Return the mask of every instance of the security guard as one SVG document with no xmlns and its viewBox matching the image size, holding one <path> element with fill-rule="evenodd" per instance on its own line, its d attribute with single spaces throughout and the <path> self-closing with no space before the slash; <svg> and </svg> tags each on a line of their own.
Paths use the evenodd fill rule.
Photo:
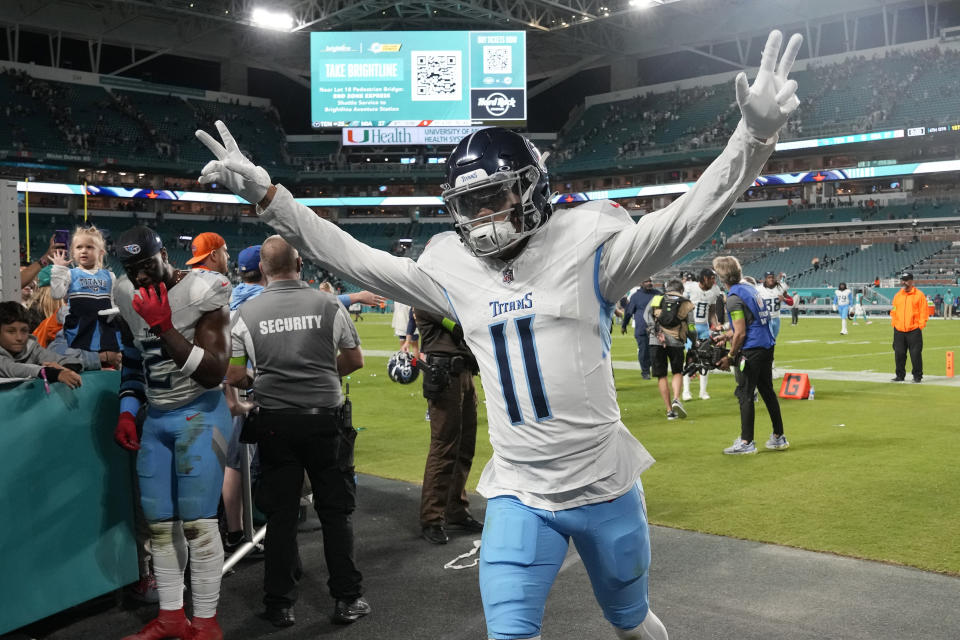
<svg viewBox="0 0 960 640">
<path fill-rule="evenodd" d="M 431 431 L 431 442 L 426 462 L 421 497 L 420 518 L 423 538 L 434 544 L 445 544 L 448 540 L 446 525 L 477 533 L 481 531 L 484 525 L 471 516 L 465 488 L 475 452 L 477 424 L 477 397 L 473 378 L 478 372 L 476 361 L 464 342 L 462 329 L 452 320 L 415 308 L 414 317 L 422 342 L 421 348 L 426 366 L 422 391 L 428 402 Z"/>
<path fill-rule="evenodd" d="M 323 529 L 325 558 L 329 573 L 328 588 L 336 601 L 333 622 L 350 623 L 371 612 L 363 597 L 362 577 L 355 564 L 351 517 L 356 501 L 353 453 L 355 434 L 341 391 L 340 377 L 363 367 L 358 336 L 346 310 L 333 295 L 312 289 L 299 279 L 303 263 L 297 251 L 279 236 L 271 236 L 261 246 L 260 268 L 268 283 L 262 294 L 239 307 L 232 330 L 233 350 L 227 377 L 229 384 L 249 388 L 246 358 L 252 360 L 256 374 L 252 382 L 257 407 L 244 425 L 243 441 L 259 443 L 261 475 L 255 502 L 267 517 L 264 590 L 267 618 L 278 628 L 295 624 L 293 605 L 298 595 L 297 584 L 302 573 L 296 539 L 301 486 L 305 469 L 314 490 L 314 504 Z"/>
</svg>

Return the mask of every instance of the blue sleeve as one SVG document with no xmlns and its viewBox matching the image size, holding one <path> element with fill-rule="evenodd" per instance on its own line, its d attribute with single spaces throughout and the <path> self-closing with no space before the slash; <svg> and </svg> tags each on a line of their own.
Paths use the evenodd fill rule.
<svg viewBox="0 0 960 640">
<path fill-rule="evenodd" d="M 412 307 L 408 315 L 408 321 L 406 329 L 406 335 L 413 336 L 418 334 Z"/>
<path fill-rule="evenodd" d="M 121 321 L 120 323 L 122 350 L 121 357 L 121 382 L 119 392 L 121 404 L 121 412 L 128 411 L 135 414 L 141 404 L 146 403 L 145 388 L 145 380 L 142 356 L 140 350 L 135 347 L 132 334 L 127 324 Z"/>
<path fill-rule="evenodd" d="M 343 306 L 348 308 L 351 304 L 350 294 L 341 294 L 337 296 L 339 301 Z"/>
</svg>

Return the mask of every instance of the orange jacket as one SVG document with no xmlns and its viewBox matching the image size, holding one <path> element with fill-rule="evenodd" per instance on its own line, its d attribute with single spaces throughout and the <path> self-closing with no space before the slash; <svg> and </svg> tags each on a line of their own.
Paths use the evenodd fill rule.
<svg viewBox="0 0 960 640">
<path fill-rule="evenodd" d="M 897 331 L 906 332 L 916 329 L 925 329 L 929 313 L 925 294 L 915 287 L 912 292 L 906 293 L 902 288 L 895 296 L 892 303 L 893 307 L 890 312 L 892 325 Z"/>
<path fill-rule="evenodd" d="M 56 311 L 39 324 L 32 334 L 37 338 L 38 344 L 46 348 L 56 337 L 61 330 L 63 326 L 57 319 L 57 315 Z"/>
</svg>

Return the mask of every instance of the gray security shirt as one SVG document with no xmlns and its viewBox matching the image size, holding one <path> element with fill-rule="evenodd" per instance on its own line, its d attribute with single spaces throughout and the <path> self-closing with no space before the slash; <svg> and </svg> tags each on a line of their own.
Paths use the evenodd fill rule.
<svg viewBox="0 0 960 640">
<path fill-rule="evenodd" d="M 234 316 L 232 330 L 232 358 L 248 358 L 254 366 L 254 395 L 258 406 L 270 410 L 326 407 L 339 407 L 343 401 L 336 361 L 338 350 L 359 347 L 360 340 L 347 312 L 334 295 L 310 288 L 306 283 L 295 279 L 270 282 L 263 293 L 240 306 Z"/>
</svg>

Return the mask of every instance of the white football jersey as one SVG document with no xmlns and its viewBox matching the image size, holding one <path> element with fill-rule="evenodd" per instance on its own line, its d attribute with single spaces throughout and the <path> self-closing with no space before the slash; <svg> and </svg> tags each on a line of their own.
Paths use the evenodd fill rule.
<svg viewBox="0 0 960 640">
<path fill-rule="evenodd" d="M 181 372 L 177 364 L 162 352 L 162 340 L 149 332 L 150 327 L 133 308 L 132 303 L 135 290 L 129 278 L 123 277 L 117 283 L 115 298 L 116 303 L 134 338 L 134 345 L 142 354 L 147 398 L 150 406 L 167 410 L 171 410 L 187 404 L 209 390 Z M 168 291 L 168 295 L 174 327 L 191 343 L 194 338 L 195 326 L 200 317 L 206 313 L 229 305 L 232 288 L 226 277 L 219 273 L 207 270 L 195 269 L 189 271 L 182 280 Z"/>
<path fill-rule="evenodd" d="M 835 290 L 835 295 L 837 302 L 837 306 L 849 306 L 851 302 L 852 296 L 852 292 L 849 288 L 841 291 L 840 289 Z"/>
<path fill-rule="evenodd" d="M 785 290 L 783 283 L 779 282 L 775 283 L 774 287 L 769 288 L 761 282 L 756 287 L 760 297 L 767 311 L 771 313 L 772 317 L 776 317 L 781 308 L 781 303 L 780 296 L 784 294 Z"/>
<path fill-rule="evenodd" d="M 710 306 L 715 304 L 722 293 L 719 287 L 715 284 L 711 289 L 704 291 L 698 282 L 694 282 L 692 287 L 690 287 L 686 290 L 685 294 L 695 306 L 694 312 L 696 324 L 708 324 L 709 320 L 709 312 Z M 716 314 L 722 319 L 724 313 L 722 309 Z"/>
<path fill-rule="evenodd" d="M 505 268 L 501 262 L 475 259 L 453 231 L 433 237 L 417 263 L 420 268 L 445 284 L 445 291 L 479 365 L 485 394 L 493 456 L 482 474 L 478 490 L 487 497 L 520 491 L 526 504 L 539 502 L 528 494 L 555 496 L 580 489 L 615 475 L 631 484 L 654 460 L 621 422 L 612 372 L 610 322 L 615 301 L 603 301 L 598 293 L 599 257 L 604 241 L 633 223 L 626 211 L 605 200 L 555 212 L 547 225 L 531 238 L 525 250 Z"/>
</svg>

